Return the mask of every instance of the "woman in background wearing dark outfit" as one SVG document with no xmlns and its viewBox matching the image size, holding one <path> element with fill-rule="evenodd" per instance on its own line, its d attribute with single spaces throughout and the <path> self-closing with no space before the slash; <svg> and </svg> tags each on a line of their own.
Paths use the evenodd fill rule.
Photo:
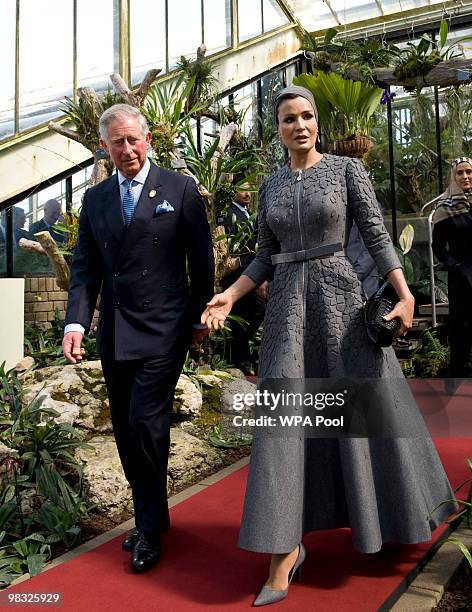
<svg viewBox="0 0 472 612">
<path fill-rule="evenodd" d="M 449 375 L 454 378 L 464 378 L 471 374 L 466 369 L 472 346 L 472 217 L 470 206 L 472 199 L 472 158 L 460 157 L 452 162 L 450 183 L 447 189 L 442 195 L 433 217 L 433 251 L 437 258 L 448 269 L 449 325 L 449 338 L 451 354 Z M 453 393 L 457 383 L 452 380 L 446 383 L 446 392 Z"/>
</svg>

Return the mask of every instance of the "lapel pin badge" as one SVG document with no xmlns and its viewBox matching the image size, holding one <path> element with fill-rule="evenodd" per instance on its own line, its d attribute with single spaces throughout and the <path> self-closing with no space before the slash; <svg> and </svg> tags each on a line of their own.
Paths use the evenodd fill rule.
<svg viewBox="0 0 472 612">
<path fill-rule="evenodd" d="M 148 196 L 149 198 L 153 198 L 155 197 L 157 192 L 155 191 L 157 190 L 152 189 L 151 191 L 150 189 Z"/>
</svg>

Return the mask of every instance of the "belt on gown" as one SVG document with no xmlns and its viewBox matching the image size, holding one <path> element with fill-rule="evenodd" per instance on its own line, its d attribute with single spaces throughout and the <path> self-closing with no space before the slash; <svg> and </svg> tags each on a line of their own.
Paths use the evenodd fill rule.
<svg viewBox="0 0 472 612">
<path fill-rule="evenodd" d="M 272 264 L 288 263 L 305 261 L 332 255 L 344 254 L 342 242 L 341 243 L 327 244 L 309 249 L 292 252 L 286 252 L 272 255 L 271 258 Z"/>
</svg>

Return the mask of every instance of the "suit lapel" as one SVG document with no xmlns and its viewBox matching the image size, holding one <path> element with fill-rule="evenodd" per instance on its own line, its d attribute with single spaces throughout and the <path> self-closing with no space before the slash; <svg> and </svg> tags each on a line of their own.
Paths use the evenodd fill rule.
<svg viewBox="0 0 472 612">
<path fill-rule="evenodd" d="M 153 216 L 156 205 L 162 202 L 162 187 L 159 168 L 151 161 L 151 166 L 136 207 L 133 219 L 140 220 L 150 220 Z M 133 225 L 133 220 L 128 228 L 131 229 Z"/>
<path fill-rule="evenodd" d="M 133 218 L 128 228 L 124 230 L 124 233 L 119 254 L 115 265 L 118 267 L 132 246 L 135 240 L 135 235 L 142 222 L 150 221 L 152 219 L 156 205 L 162 201 L 162 185 L 161 185 L 159 168 L 151 161 L 150 169 L 134 212 Z M 121 200 L 119 197 L 120 207 L 121 209 Z M 122 212 L 120 217 L 123 219 Z"/>
<path fill-rule="evenodd" d="M 103 198 L 103 203 L 107 224 L 107 228 L 111 233 L 117 242 L 121 244 L 126 229 L 124 221 L 121 199 L 118 181 L 118 176 L 114 175 L 110 180 Z"/>
</svg>

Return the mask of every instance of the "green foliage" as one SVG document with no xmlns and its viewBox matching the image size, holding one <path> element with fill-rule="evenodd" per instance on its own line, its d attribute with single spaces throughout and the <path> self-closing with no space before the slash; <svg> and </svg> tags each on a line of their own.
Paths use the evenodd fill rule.
<svg viewBox="0 0 472 612">
<path fill-rule="evenodd" d="M 401 233 L 399 240 L 400 248 L 395 247 L 404 271 L 405 277 L 409 286 L 416 298 L 418 303 L 430 302 L 431 288 L 430 269 L 424 258 L 419 255 L 412 247 L 414 236 L 414 229 L 411 224 L 407 224 Z M 442 272 L 434 271 L 435 285 L 435 296 L 437 301 L 442 302 L 447 302 L 447 283 Z"/>
<path fill-rule="evenodd" d="M 327 73 L 333 69 L 348 78 L 355 74 L 357 79 L 368 85 L 375 85 L 373 70 L 377 67 L 389 66 L 398 53 L 398 47 L 386 43 L 381 39 L 369 38 L 357 41 L 342 37 L 335 28 L 330 28 L 326 33 L 320 46 L 315 38 L 305 31 L 303 36 L 301 50 L 307 51 L 312 54 L 311 64 L 312 72 L 315 73 L 320 70 Z"/>
<path fill-rule="evenodd" d="M 213 143 L 207 144 L 201 154 L 198 151 L 191 128 L 188 123 L 184 129 L 185 137 L 185 146 L 183 157 L 192 173 L 196 176 L 201 185 L 211 194 L 215 194 L 225 175 L 244 174 L 245 180 L 250 183 L 256 181 L 257 173 L 252 169 L 258 169 L 262 166 L 255 149 L 221 152 L 219 148 L 219 140 L 215 139 Z M 209 203 L 207 211 L 211 228 L 216 228 L 217 213 L 213 197 Z"/>
<path fill-rule="evenodd" d="M 373 115 L 380 102 L 383 92 L 380 88 L 363 85 L 361 82 L 343 78 L 337 74 L 333 73 L 326 74 L 321 71 L 313 75 L 303 74 L 293 80 L 294 84 L 304 86 L 312 92 L 316 100 L 321 123 L 327 127 L 327 134 L 332 141 L 359 135 L 368 136 L 373 123 Z"/>
<path fill-rule="evenodd" d="M 91 105 L 86 103 L 80 98 L 76 101 L 66 97 L 66 101 L 62 105 L 61 109 L 65 114 L 68 120 L 72 122 L 84 145 L 93 153 L 100 147 L 99 143 L 100 137 L 95 112 Z M 107 109 L 113 105 L 118 103 L 122 103 L 123 99 L 119 95 L 114 93 L 108 88 L 106 93 L 97 96 L 98 114 L 99 116 Z"/>
<path fill-rule="evenodd" d="M 155 83 L 151 86 L 142 111 L 148 122 L 151 134 L 151 146 L 156 155 L 157 162 L 164 167 L 170 168 L 173 155 L 177 145 L 177 141 L 184 131 L 191 116 L 204 107 L 200 105 L 186 109 L 188 99 L 194 85 L 194 77 L 185 84 L 185 75 L 181 74 L 176 80 L 168 84 Z"/>
<path fill-rule="evenodd" d="M 457 49 L 460 44 L 471 39 L 468 37 L 462 38 L 449 45 L 447 44 L 448 30 L 449 29 L 447 20 L 443 19 L 440 24 L 440 31 L 439 40 L 433 40 L 429 34 L 423 34 L 418 42 L 408 42 L 405 49 L 397 51 L 397 63 L 394 74 L 400 81 L 402 81 L 426 74 L 440 62 L 448 60 L 464 54 L 461 50 L 458 54 Z M 417 84 L 416 90 L 420 91 L 422 86 Z"/>
<path fill-rule="evenodd" d="M 177 68 L 183 72 L 187 81 L 192 83 L 186 103 L 186 111 L 189 112 L 192 108 L 201 107 L 197 114 L 201 114 L 202 110 L 208 108 L 216 96 L 218 80 L 213 74 L 215 67 L 215 62 L 207 60 L 203 61 L 189 59 L 182 55 L 180 60 L 177 64 Z"/>
<path fill-rule="evenodd" d="M 419 378 L 432 378 L 446 376 L 449 368 L 450 354 L 450 349 L 441 343 L 438 337 L 436 330 L 432 330 L 423 332 L 422 340 L 422 344 L 421 348 L 415 351 L 412 356 L 414 375 Z"/>
<path fill-rule="evenodd" d="M 415 93 L 401 99 L 395 99 L 393 103 L 394 134 L 393 155 L 395 162 L 395 182 L 397 211 L 401 213 L 420 212 L 422 205 L 439 195 L 434 105 L 431 93 L 425 92 Z M 443 160 L 450 160 L 460 156 L 470 154 L 472 139 L 472 88 L 467 85 L 459 87 L 451 87 L 444 91 L 442 102 L 443 115 L 441 119 L 441 150 Z M 387 118 L 385 112 L 378 112 L 371 135 L 375 142 L 367 161 L 370 174 L 379 200 L 388 210 L 390 199 L 390 180 L 388 156 L 388 133 Z M 449 165 L 444 161 L 443 166 L 444 186 L 449 181 Z"/>
<path fill-rule="evenodd" d="M 70 265 L 73 253 L 78 239 L 79 221 L 80 210 L 73 210 L 69 213 L 66 213 L 62 223 L 56 223 L 54 228 L 65 237 L 65 242 L 58 244 L 59 251 Z"/>
<path fill-rule="evenodd" d="M 2 453 L 0 479 L 0 583 L 7 584 L 17 576 L 27 571 L 35 575 L 50 555 L 50 545 L 61 541 L 67 548 L 74 545 L 80 532 L 79 521 L 90 509 L 82 496 L 81 485 L 82 469 L 73 456 L 75 449 L 87 446 L 79 433 L 67 424 L 56 422 L 57 412 L 42 405 L 42 397 L 37 396 L 30 402 L 23 401 L 23 391 L 20 381 L 13 371 L 5 372 L 4 365 L 0 370 L 0 443 L 9 449 Z"/>
<path fill-rule="evenodd" d="M 232 221 L 235 231 L 231 234 L 225 234 L 228 241 L 230 254 L 233 256 L 237 256 L 251 252 L 250 243 L 255 239 L 253 226 L 257 216 L 254 212 L 246 222 L 241 222 L 236 219 L 235 214 Z"/>
<path fill-rule="evenodd" d="M 237 448 L 249 446 L 252 444 L 252 437 L 247 435 L 235 436 L 222 436 L 221 432 L 221 428 L 219 424 L 214 427 L 213 432 L 209 436 L 209 442 L 214 446 L 218 448 Z"/>
</svg>

